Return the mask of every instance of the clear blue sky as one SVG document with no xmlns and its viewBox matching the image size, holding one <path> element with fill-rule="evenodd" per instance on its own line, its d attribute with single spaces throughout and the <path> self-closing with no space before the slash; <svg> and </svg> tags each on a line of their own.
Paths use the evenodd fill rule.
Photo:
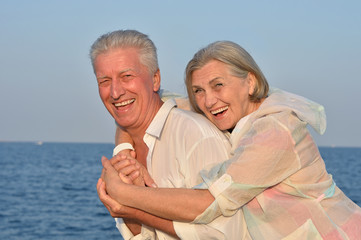
<svg viewBox="0 0 361 240">
<path fill-rule="evenodd" d="M 325 106 L 328 122 L 326 133 L 322 136 L 313 135 L 320 146 L 361 146 L 361 105 L 359 95 L 361 88 L 361 1 L 310 0 L 296 1 L 215 1 L 211 0 L 159 1 L 90 1 L 40 0 L 34 1 L 2 0 L 0 7 L 0 140 L 9 141 L 103 142 L 113 142 L 114 122 L 102 104 L 97 91 L 97 87 L 88 56 L 89 47 L 96 38 L 102 34 L 116 29 L 136 29 L 149 35 L 158 48 L 163 88 L 185 94 L 183 79 L 185 65 L 198 49 L 215 40 L 230 40 L 238 43 L 251 53 L 260 66 L 271 85 L 309 98 Z"/>
</svg>

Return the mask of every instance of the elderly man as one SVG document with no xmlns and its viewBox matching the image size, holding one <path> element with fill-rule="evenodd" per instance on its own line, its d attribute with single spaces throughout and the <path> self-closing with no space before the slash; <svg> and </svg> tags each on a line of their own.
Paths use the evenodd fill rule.
<svg viewBox="0 0 361 240">
<path fill-rule="evenodd" d="M 121 30 L 106 34 L 97 39 L 91 48 L 90 54 L 99 89 L 100 96 L 105 106 L 120 127 L 132 138 L 138 161 L 145 166 L 152 177 L 159 187 L 178 188 L 190 188 L 200 183 L 198 176 L 199 171 L 209 165 L 221 162 L 228 158 L 227 152 L 230 146 L 227 138 L 215 127 L 206 120 L 203 116 L 177 108 L 174 99 L 163 102 L 159 95 L 160 83 L 161 78 L 157 59 L 156 48 L 153 43 L 146 35 L 134 30 Z M 137 210 L 123 207 L 121 214 L 112 213 L 113 216 L 122 217 L 124 219 L 116 218 L 117 227 L 125 239 L 173 239 L 178 237 L 184 239 L 234 238 L 241 239 L 245 228 L 242 210 L 230 218 L 222 217 L 207 225 L 174 222 L 159 218 Z M 104 185 L 97 183 L 99 197 L 107 208 L 115 202 L 106 194 Z"/>
</svg>

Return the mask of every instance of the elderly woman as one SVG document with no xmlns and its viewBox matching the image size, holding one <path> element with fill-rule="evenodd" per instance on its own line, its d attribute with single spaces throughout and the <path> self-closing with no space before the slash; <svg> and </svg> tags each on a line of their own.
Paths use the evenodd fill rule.
<svg viewBox="0 0 361 240">
<path fill-rule="evenodd" d="M 202 172 L 203 185 L 196 187 L 204 189 L 168 189 L 139 187 L 123 183 L 117 172 L 108 161 L 103 161 L 105 172 L 103 179 L 99 181 L 99 188 L 104 188 L 104 180 L 107 193 L 121 204 L 139 209 L 167 219 L 200 223 L 208 223 L 221 215 L 230 216 L 239 210 L 243 210 L 250 235 L 254 239 L 358 239 L 361 235 L 361 209 L 346 196 L 336 185 L 331 175 L 327 173 L 324 162 L 307 128 L 308 123 L 321 135 L 325 130 L 326 123 L 324 110 L 322 106 L 301 97 L 278 90 L 269 91 L 267 82 L 261 71 L 251 56 L 237 44 L 226 41 L 213 43 L 197 52 L 186 67 L 186 84 L 190 102 L 194 110 L 203 114 L 220 129 L 229 135 L 232 146 L 231 158 L 223 163 Z"/>
</svg>

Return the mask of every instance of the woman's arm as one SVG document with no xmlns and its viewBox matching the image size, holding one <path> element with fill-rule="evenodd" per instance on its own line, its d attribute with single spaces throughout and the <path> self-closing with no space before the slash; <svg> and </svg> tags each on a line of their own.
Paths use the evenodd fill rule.
<svg viewBox="0 0 361 240">
<path fill-rule="evenodd" d="M 277 184 L 295 172 L 300 168 L 300 163 L 297 154 L 294 150 L 294 141 L 290 132 L 275 118 L 267 118 L 254 124 L 251 133 L 247 135 L 238 142 L 239 148 L 236 153 L 230 160 L 226 161 L 224 166 L 220 165 L 225 171 L 210 171 L 217 174 L 203 177 L 210 180 L 207 184 L 212 187 L 212 189 L 222 193 L 221 198 L 217 200 L 212 209 L 207 208 L 215 201 L 213 195 L 207 190 L 181 189 L 154 189 L 129 186 L 123 183 L 116 173 L 112 178 L 113 170 L 106 161 L 102 161 L 107 173 L 104 180 L 111 185 L 107 185 L 107 192 L 116 200 L 125 205 L 138 208 L 158 216 L 174 220 L 185 221 L 192 221 L 197 217 L 202 214 L 201 218 L 196 220 L 203 223 L 208 223 L 216 217 L 222 214 L 226 216 L 230 216 L 250 200 L 259 194 L 265 189 Z M 228 175 L 232 178 L 231 185 L 222 188 L 222 181 L 217 181 L 222 179 L 223 173 Z M 208 215 L 210 211 L 216 213 L 210 218 L 204 219 L 205 215 Z M 113 191 L 117 189 L 123 189 L 119 191 Z"/>
<path fill-rule="evenodd" d="M 104 205 L 108 210 L 112 217 L 117 218 L 123 218 L 128 227 L 132 232 L 135 235 L 139 234 L 141 225 L 142 224 L 158 229 L 171 235 L 177 237 L 176 233 L 173 226 L 173 222 L 169 220 L 157 217 L 137 209 L 121 205 L 116 201 L 110 197 L 107 193 L 105 189 L 105 183 L 100 178 L 97 185 L 97 190 L 99 198 Z"/>
<path fill-rule="evenodd" d="M 99 181 L 104 181 L 105 183 L 107 193 L 115 200 L 121 204 L 142 210 L 157 216 L 168 219 L 188 222 L 192 221 L 208 207 L 214 200 L 214 198 L 208 190 L 200 190 L 177 188 L 156 188 L 142 187 L 126 184 L 119 177 L 118 173 L 104 156 L 102 160 L 104 170 L 103 179 Z M 167 203 L 173 203 L 171 204 L 165 204 Z"/>
</svg>

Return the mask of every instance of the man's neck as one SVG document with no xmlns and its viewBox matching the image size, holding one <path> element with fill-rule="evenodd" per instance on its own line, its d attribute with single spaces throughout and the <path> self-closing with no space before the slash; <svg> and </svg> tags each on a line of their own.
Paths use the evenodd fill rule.
<svg viewBox="0 0 361 240">
<path fill-rule="evenodd" d="M 133 125 L 133 126 L 126 127 L 125 129 L 132 138 L 133 140 L 137 138 L 143 140 L 143 137 L 146 131 L 150 125 L 160 109 L 162 107 L 163 103 L 159 96 L 157 94 L 157 96 L 153 98 L 151 103 L 149 103 L 149 108 L 147 112 L 145 113 L 144 118 L 143 118 L 141 123 Z"/>
<path fill-rule="evenodd" d="M 137 156 L 137 160 L 141 163 L 146 167 L 147 167 L 146 162 L 146 158 L 149 150 L 143 139 L 147 129 L 155 117 L 159 110 L 163 104 L 163 103 L 159 97 L 157 97 L 151 105 L 151 109 L 149 109 L 146 123 L 140 127 L 134 128 L 130 128 L 126 129 L 126 130 L 133 140 L 134 144 L 134 146 Z"/>
</svg>

